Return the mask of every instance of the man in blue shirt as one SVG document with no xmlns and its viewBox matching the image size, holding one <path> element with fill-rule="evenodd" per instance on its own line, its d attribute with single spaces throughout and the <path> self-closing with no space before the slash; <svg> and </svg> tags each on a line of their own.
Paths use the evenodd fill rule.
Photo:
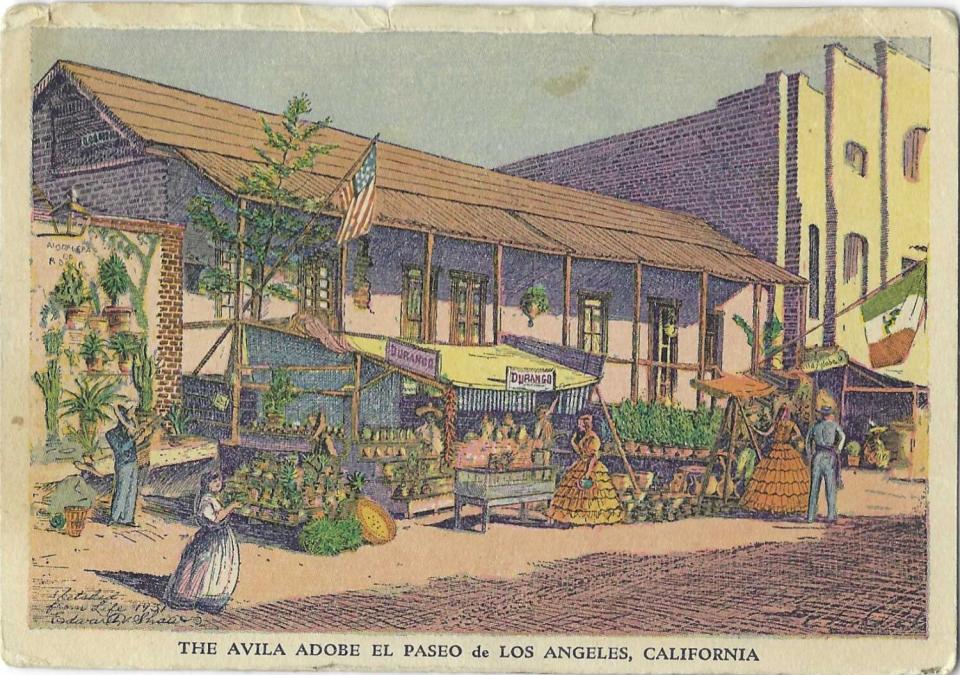
<svg viewBox="0 0 960 675">
<path fill-rule="evenodd" d="M 810 458 L 811 476 L 811 484 L 807 518 L 808 522 L 815 522 L 821 482 L 825 487 L 828 510 L 828 522 L 833 523 L 837 517 L 837 489 L 841 487 L 839 454 L 846 440 L 845 434 L 835 420 L 834 411 L 830 406 L 824 406 L 817 411 L 823 418 L 810 427 L 806 439 L 806 454 Z"/>
</svg>

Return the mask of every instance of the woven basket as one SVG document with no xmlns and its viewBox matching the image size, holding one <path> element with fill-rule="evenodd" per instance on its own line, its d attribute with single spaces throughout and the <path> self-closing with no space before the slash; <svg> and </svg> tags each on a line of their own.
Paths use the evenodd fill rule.
<svg viewBox="0 0 960 675">
<path fill-rule="evenodd" d="M 88 511 L 86 507 L 64 507 L 64 516 L 66 521 L 65 530 L 68 535 L 72 537 L 79 537 L 83 531 Z"/>
<path fill-rule="evenodd" d="M 386 510 L 376 502 L 367 498 L 362 498 L 357 501 L 355 512 L 356 517 L 360 524 L 362 536 L 365 541 L 371 544 L 377 545 L 389 542 L 396 536 L 396 524 L 394 520 Z"/>
</svg>

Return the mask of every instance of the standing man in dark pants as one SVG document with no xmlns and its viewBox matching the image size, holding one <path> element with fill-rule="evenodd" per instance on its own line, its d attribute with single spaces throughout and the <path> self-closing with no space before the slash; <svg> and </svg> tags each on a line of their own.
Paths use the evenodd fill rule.
<svg viewBox="0 0 960 675">
<path fill-rule="evenodd" d="M 839 454 L 843 447 L 846 439 L 845 434 L 835 420 L 834 410 L 827 405 L 817 411 L 822 417 L 817 423 L 811 426 L 806 438 L 806 452 L 810 459 L 811 483 L 807 519 L 811 524 L 816 518 L 821 483 L 825 484 L 828 512 L 827 519 L 829 524 L 837 520 L 837 490 L 841 487 Z"/>
</svg>

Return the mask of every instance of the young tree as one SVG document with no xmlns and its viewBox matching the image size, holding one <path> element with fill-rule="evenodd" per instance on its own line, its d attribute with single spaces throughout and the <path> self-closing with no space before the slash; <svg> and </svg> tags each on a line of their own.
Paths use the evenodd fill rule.
<svg viewBox="0 0 960 675">
<path fill-rule="evenodd" d="M 261 116 L 266 147 L 253 148 L 261 160 L 240 182 L 237 193 L 238 202 L 201 195 L 194 197 L 187 206 L 191 222 L 203 228 L 230 264 L 231 271 L 213 263 L 201 272 L 200 285 L 202 291 L 214 296 L 233 293 L 237 282 L 236 275 L 240 271 L 240 281 L 250 292 L 250 315 L 258 320 L 262 317 L 264 297 L 270 296 L 290 300 L 296 300 L 296 291 L 289 278 L 275 281 L 275 276 L 297 260 L 286 251 L 294 240 L 304 249 L 314 248 L 331 238 L 331 228 L 316 223 L 325 200 L 303 197 L 295 192 L 294 187 L 303 183 L 302 177 L 312 169 L 317 158 L 332 151 L 336 146 L 318 144 L 313 141 L 319 131 L 329 124 L 329 118 L 319 122 L 308 122 L 302 119 L 312 111 L 310 100 L 304 93 L 290 99 L 277 129 Z M 242 243 L 244 262 L 240 270 L 236 264 L 236 254 Z M 245 220 L 243 232 L 239 226 L 241 217 Z"/>
</svg>

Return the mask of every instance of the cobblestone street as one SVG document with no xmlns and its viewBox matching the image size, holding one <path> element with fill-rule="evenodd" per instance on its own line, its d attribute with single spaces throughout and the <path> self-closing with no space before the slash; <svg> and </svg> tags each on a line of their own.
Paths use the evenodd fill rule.
<svg viewBox="0 0 960 675">
<path fill-rule="evenodd" d="M 648 556 L 620 553 L 598 553 L 539 565 L 535 571 L 509 579 L 488 580 L 466 577 L 441 578 L 422 585 L 324 595 L 244 606 L 205 620 L 212 627 L 248 630 L 465 632 L 623 634 L 708 633 L 796 635 L 823 634 L 924 636 L 927 631 L 927 533 L 923 517 L 846 518 L 819 537 L 703 552 Z"/>
</svg>

